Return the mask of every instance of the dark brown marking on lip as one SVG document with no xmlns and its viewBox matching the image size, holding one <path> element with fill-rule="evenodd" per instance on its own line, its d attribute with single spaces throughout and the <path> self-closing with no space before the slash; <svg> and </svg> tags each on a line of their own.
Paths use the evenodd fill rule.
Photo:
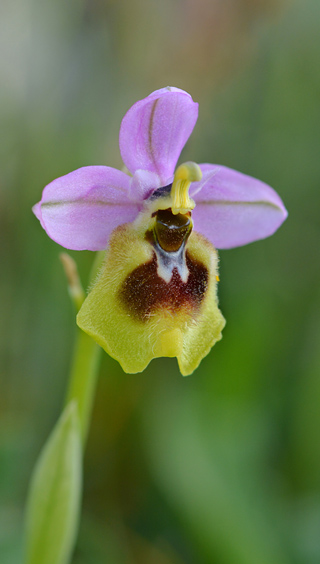
<svg viewBox="0 0 320 564">
<path fill-rule="evenodd" d="M 186 263 L 189 273 L 187 282 L 183 282 L 180 277 L 176 268 L 174 268 L 172 277 L 169 283 L 159 276 L 157 272 L 157 260 L 155 252 L 152 260 L 138 267 L 125 279 L 119 292 L 119 298 L 123 306 L 129 314 L 141 322 L 146 321 L 159 309 L 164 309 L 173 314 L 184 308 L 187 311 L 198 310 L 204 298 L 208 283 L 208 270 L 202 263 L 192 258 L 187 251 L 186 254 Z"/>
</svg>

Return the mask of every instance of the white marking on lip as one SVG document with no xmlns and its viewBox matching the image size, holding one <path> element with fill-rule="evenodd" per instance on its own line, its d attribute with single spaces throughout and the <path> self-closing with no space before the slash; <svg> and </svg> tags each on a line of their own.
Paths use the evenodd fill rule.
<svg viewBox="0 0 320 564">
<path fill-rule="evenodd" d="M 185 248 L 185 244 L 182 245 L 178 251 L 170 252 L 164 251 L 156 241 L 154 248 L 156 253 L 157 261 L 157 272 L 158 276 L 162 278 L 168 284 L 172 278 L 174 268 L 176 268 L 182 282 L 186 283 L 189 275 L 189 271 L 186 263 Z"/>
</svg>

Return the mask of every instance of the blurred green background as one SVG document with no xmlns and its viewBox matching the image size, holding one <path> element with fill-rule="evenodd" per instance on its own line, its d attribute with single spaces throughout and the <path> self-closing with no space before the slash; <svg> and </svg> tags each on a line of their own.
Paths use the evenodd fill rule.
<svg viewBox="0 0 320 564">
<path fill-rule="evenodd" d="M 155 359 L 143 374 L 125 375 L 116 362 L 104 354 L 85 461 L 85 486 L 80 532 L 73 563 L 81 564 L 320 564 L 320 250 L 320 169 L 319 146 L 320 116 L 320 0 L 53 0 L 3 0 L 0 10 L 1 156 L 0 179 L 1 251 L 0 498 L 0 564 L 22 564 L 23 513 L 28 483 L 38 453 L 61 411 L 74 339 L 74 315 L 58 255 L 62 249 L 47 237 L 30 210 L 48 182 L 83 165 L 104 164 L 121 168 L 118 135 L 121 117 L 135 101 L 168 84 L 188 90 L 200 105 L 200 118 L 181 159 L 224 164 L 264 180 L 278 191 L 289 211 L 289 218 L 275 237 L 220 254 L 220 306 L 228 322 L 222 338 L 192 377 L 181 378 L 174 359 Z M 73 253 L 85 284 L 93 257 L 89 252 Z"/>
</svg>

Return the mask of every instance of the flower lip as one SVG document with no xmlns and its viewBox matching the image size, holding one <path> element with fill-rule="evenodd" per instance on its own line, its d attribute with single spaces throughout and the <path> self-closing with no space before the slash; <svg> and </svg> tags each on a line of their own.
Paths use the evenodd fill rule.
<svg viewBox="0 0 320 564">
<path fill-rule="evenodd" d="M 186 278 L 179 270 L 179 264 L 172 269 L 168 269 L 168 276 L 163 276 L 164 264 L 159 270 L 159 263 L 155 258 L 158 253 L 146 240 L 143 233 L 133 224 L 124 224 L 112 233 L 112 237 L 100 275 L 84 303 L 77 317 L 77 322 L 81 329 L 90 335 L 114 358 L 120 362 L 124 370 L 131 373 L 142 371 L 153 358 L 164 356 L 177 356 L 180 369 L 183 375 L 191 374 L 216 341 L 221 339 L 221 332 L 225 323 L 218 306 L 216 294 L 217 254 L 208 241 L 195 232 L 189 238 L 186 253 Z M 167 258 L 170 253 L 163 253 Z"/>
</svg>

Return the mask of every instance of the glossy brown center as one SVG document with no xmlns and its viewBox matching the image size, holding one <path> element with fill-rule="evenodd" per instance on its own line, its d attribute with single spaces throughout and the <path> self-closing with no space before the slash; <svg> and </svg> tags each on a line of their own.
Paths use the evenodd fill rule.
<svg viewBox="0 0 320 564">
<path fill-rule="evenodd" d="M 205 295 L 208 283 L 208 269 L 201 263 L 192 258 L 187 251 L 186 254 L 186 263 L 189 273 L 187 281 L 183 282 L 176 268 L 174 268 L 171 280 L 167 282 L 157 274 L 157 260 L 155 252 L 151 261 L 141 265 L 135 269 L 124 281 L 119 293 L 120 301 L 128 313 L 140 321 L 145 321 L 157 311 L 162 308 L 173 314 L 183 308 L 190 312 L 198 309 Z"/>
<path fill-rule="evenodd" d="M 158 210 L 156 217 L 156 221 L 154 229 L 157 240 L 162 249 L 168 252 L 174 252 L 179 250 L 191 232 L 192 226 L 190 215 L 176 214 L 175 216 L 169 208 L 165 210 Z"/>
</svg>

